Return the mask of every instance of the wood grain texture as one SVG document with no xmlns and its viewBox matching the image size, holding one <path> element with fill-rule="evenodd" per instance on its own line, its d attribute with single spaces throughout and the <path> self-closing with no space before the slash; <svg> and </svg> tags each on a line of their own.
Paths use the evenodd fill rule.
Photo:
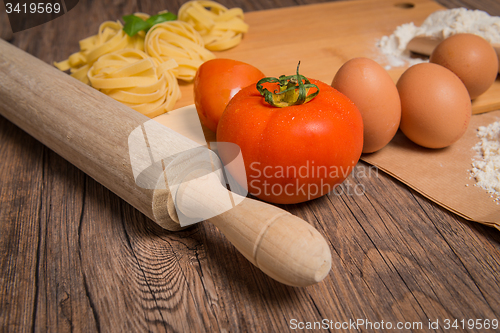
<svg viewBox="0 0 500 333">
<path fill-rule="evenodd" d="M 329 195 L 304 204 L 283 206 L 287 210 L 309 222 L 325 236 L 332 250 L 332 272 L 321 284 L 305 288 L 288 287 L 272 280 L 252 265 L 211 224 L 199 224 L 184 231 L 173 233 L 164 230 L 99 184 L 5 119 L 0 117 L 0 270 L 0 332 L 129 332 L 288 332 L 291 320 L 312 322 L 324 319 L 340 322 L 365 318 L 373 322 L 406 321 L 423 323 L 423 329 L 414 332 L 434 331 L 427 328 L 428 320 L 461 319 L 500 319 L 500 231 L 468 222 L 440 208 L 393 179 L 361 162 L 345 184 L 342 193 Z M 11 43 L 47 62 L 63 59 L 76 50 L 75 41 L 93 34 L 101 22 L 138 10 L 152 12 L 167 8 L 176 12 L 182 1 L 81 1 L 73 11 L 47 24 L 14 34 Z M 267 0 L 220 1 L 227 6 L 239 6 L 248 11 L 312 3 L 317 1 Z M 485 9 L 492 15 L 500 15 L 499 1 L 440 0 L 441 4 L 450 7 L 463 6 Z M 485 332 L 481 330 L 458 329 L 453 331 Z M 452 332 L 441 327 L 437 332 Z"/>
<path fill-rule="evenodd" d="M 4 3 L 5 2 L 1 2 L 0 5 L 0 38 L 8 41 L 12 39 L 13 35 L 12 30 L 10 26 L 8 17 Z"/>
</svg>

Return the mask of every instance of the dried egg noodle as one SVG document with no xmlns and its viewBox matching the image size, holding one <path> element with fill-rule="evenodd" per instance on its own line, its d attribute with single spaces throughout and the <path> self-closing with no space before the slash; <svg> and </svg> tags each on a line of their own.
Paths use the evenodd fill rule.
<svg viewBox="0 0 500 333">
<path fill-rule="evenodd" d="M 215 58 L 215 55 L 205 48 L 203 40 L 198 32 L 188 23 L 181 21 L 168 21 L 153 26 L 146 35 L 144 43 L 144 47 L 147 54 L 161 62 L 171 59 L 175 60 L 179 66 L 176 78 L 186 81 L 192 81 L 199 66 L 206 61 Z"/>
<path fill-rule="evenodd" d="M 89 85 L 87 74 L 93 63 L 103 55 L 111 53 L 115 51 L 127 48 L 132 48 L 144 50 L 144 32 L 138 34 L 133 37 L 128 36 L 123 30 L 123 26 L 119 21 L 115 22 L 111 21 L 105 21 L 99 26 L 98 34 L 79 41 L 80 51 L 73 54 L 66 60 L 53 64 L 59 69 L 63 71 L 70 70 L 72 76 Z M 148 14 L 137 13 L 134 15 L 147 19 Z"/>
<path fill-rule="evenodd" d="M 248 25 L 243 21 L 244 15 L 241 8 L 236 8 L 228 9 L 219 3 L 212 1 L 190 1 L 181 6 L 178 13 L 179 20 L 190 23 L 200 34 L 203 38 L 206 48 L 212 51 L 222 51 L 233 47 L 240 43 L 244 33 L 248 32 Z"/>
<path fill-rule="evenodd" d="M 66 60 L 54 63 L 55 67 L 63 71 L 70 70 L 71 76 L 97 89 L 118 101 L 151 118 L 172 110 L 180 95 L 178 80 L 192 81 L 198 68 L 202 63 L 216 57 L 210 50 L 219 51 L 233 47 L 241 41 L 243 33 L 247 32 L 249 26 L 243 22 L 243 11 L 239 8 L 229 9 L 213 1 L 191 1 L 182 6 L 179 12 L 179 20 L 160 23 L 155 25 L 146 33 L 142 30 L 131 38 L 123 29 L 123 25 L 118 21 L 106 21 L 101 24 L 96 35 L 80 40 L 80 51 L 72 54 Z M 143 13 L 135 13 L 135 15 L 146 21 L 150 16 Z"/>
<path fill-rule="evenodd" d="M 173 59 L 161 62 L 136 49 L 123 49 L 101 56 L 93 65 L 87 74 L 92 86 L 116 100 L 151 118 L 172 110 L 176 102 L 180 97 L 180 89 L 175 75 L 177 64 Z"/>
</svg>

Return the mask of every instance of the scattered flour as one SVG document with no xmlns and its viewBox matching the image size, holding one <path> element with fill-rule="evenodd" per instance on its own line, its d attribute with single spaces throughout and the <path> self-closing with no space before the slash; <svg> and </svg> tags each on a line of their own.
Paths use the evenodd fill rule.
<svg viewBox="0 0 500 333">
<path fill-rule="evenodd" d="M 475 178 L 476 182 L 475 186 L 478 186 L 484 189 L 492 195 L 497 203 L 498 205 L 500 198 L 500 122 L 498 121 L 486 126 L 479 126 L 477 134 L 481 141 L 472 148 L 479 153 L 481 159 L 473 159 L 472 164 L 471 175 Z"/>
<path fill-rule="evenodd" d="M 438 37 L 443 39 L 458 33 L 472 33 L 483 37 L 491 43 L 500 43 L 500 17 L 492 16 L 485 12 L 480 10 L 469 10 L 465 8 L 457 8 L 437 11 L 428 16 L 420 27 L 415 26 L 413 22 L 407 23 L 396 28 L 392 35 L 388 36 L 384 36 L 377 42 L 377 46 L 386 57 L 389 64 L 387 68 L 404 66 L 426 61 L 420 58 L 410 58 L 410 52 L 406 50 L 407 43 L 414 37 L 421 35 Z"/>
</svg>

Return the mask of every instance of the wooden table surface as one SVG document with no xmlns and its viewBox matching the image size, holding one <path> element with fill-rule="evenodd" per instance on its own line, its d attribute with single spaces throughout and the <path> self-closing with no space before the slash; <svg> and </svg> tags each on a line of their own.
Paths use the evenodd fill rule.
<svg viewBox="0 0 500 333">
<path fill-rule="evenodd" d="M 325 331 L 373 331 L 386 331 L 493 332 L 493 320 L 500 320 L 500 231 L 467 221 L 441 208 L 380 171 L 376 173 L 361 161 L 347 183 L 365 189 L 361 195 L 332 194 L 307 203 L 283 207 L 314 225 L 325 236 L 332 250 L 332 271 L 321 283 L 305 288 L 289 287 L 274 281 L 253 266 L 209 223 L 201 223 L 178 233 L 165 231 L 105 188 L 4 118 L 0 119 L 0 332 L 146 332 L 288 332 L 317 321 Z M 77 48 L 76 41 L 95 33 L 100 22 L 138 11 L 153 13 L 165 8 L 176 13 L 183 1 L 89 1 L 81 0 L 75 9 L 55 21 L 11 35 L 4 9 L 0 2 L 0 36 L 48 63 L 64 59 Z M 223 0 L 222 4 L 251 11 L 321 2 L 312 0 Z M 500 15 L 500 3 L 496 0 L 439 0 L 449 8 L 461 6 L 486 10 L 492 15 Z M 414 329 L 397 330 L 398 323 Z M 458 327 L 446 327 L 456 319 Z"/>
</svg>

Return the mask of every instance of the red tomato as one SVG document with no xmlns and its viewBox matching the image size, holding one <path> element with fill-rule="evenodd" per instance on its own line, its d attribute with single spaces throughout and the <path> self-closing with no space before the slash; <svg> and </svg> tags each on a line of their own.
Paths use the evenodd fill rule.
<svg viewBox="0 0 500 333">
<path fill-rule="evenodd" d="M 217 142 L 232 142 L 240 147 L 244 163 L 245 175 L 228 164 L 234 156 L 234 152 L 219 151 L 222 160 L 234 178 L 253 195 L 268 202 L 283 204 L 298 203 L 319 197 L 331 191 L 349 175 L 360 158 L 363 145 L 363 126 L 361 114 L 352 101 L 332 87 L 319 81 L 310 79 L 311 83 L 316 84 L 320 91 L 317 96 L 307 103 L 280 108 L 271 106 L 265 102 L 255 84 L 243 89 L 230 101 L 219 122 L 217 130 Z M 280 90 L 276 84 L 267 83 L 263 85 L 270 91 Z"/>
<path fill-rule="evenodd" d="M 216 131 L 219 120 L 226 106 L 231 98 L 241 89 L 262 79 L 264 75 L 261 71 L 253 66 L 243 62 L 227 59 L 215 59 L 204 62 L 198 69 L 194 81 L 194 93 L 195 105 L 202 124 L 214 132 Z"/>
</svg>

